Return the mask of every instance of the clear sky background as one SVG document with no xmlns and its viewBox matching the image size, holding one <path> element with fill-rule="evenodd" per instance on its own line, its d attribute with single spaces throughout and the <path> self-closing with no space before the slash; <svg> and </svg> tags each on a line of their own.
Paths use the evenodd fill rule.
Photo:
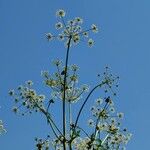
<svg viewBox="0 0 150 150">
<path fill-rule="evenodd" d="M 51 64 L 51 59 L 60 57 L 62 60 L 65 53 L 63 43 L 56 42 L 48 43 L 44 36 L 46 32 L 54 32 L 54 23 L 56 22 L 55 11 L 60 8 L 66 9 L 68 19 L 72 17 L 81 16 L 84 20 L 85 27 L 89 26 L 93 23 L 97 24 L 100 28 L 101 32 L 96 35 L 91 35 L 95 41 L 95 46 L 91 49 L 87 48 L 86 44 L 82 43 L 72 49 L 70 61 L 79 65 L 80 67 L 80 81 L 83 83 L 87 83 L 93 86 L 97 79 L 96 77 L 97 73 L 102 73 L 104 66 L 109 65 L 114 73 L 119 75 L 121 79 L 117 98 L 116 96 L 115 102 L 119 111 L 122 111 L 126 114 L 123 123 L 133 133 L 133 137 L 127 146 L 127 150 L 149 150 L 150 120 L 150 70 L 149 66 L 150 62 L 150 44 L 149 40 L 150 32 L 150 0 L 0 0 L 0 103 L 1 107 L 0 112 L 0 119 L 2 119 L 7 130 L 7 133 L 0 137 L 0 150 L 34 150 L 34 137 L 36 136 L 43 137 L 47 135 L 48 128 L 44 118 L 38 114 L 29 115 L 24 117 L 16 116 L 11 112 L 12 102 L 8 95 L 8 90 L 16 87 L 29 79 L 33 80 L 35 88 L 43 94 L 47 89 L 43 88 L 42 79 L 40 75 L 41 70 L 48 70 L 53 71 Z M 60 114 L 55 113 L 59 118 Z"/>
</svg>

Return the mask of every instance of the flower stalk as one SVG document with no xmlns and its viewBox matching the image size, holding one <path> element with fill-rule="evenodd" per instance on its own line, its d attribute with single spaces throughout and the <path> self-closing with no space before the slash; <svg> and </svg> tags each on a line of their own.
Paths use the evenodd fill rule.
<svg viewBox="0 0 150 150">
<path fill-rule="evenodd" d="M 70 45 L 72 37 L 71 35 L 69 38 L 69 40 L 67 46 L 66 61 L 65 62 L 64 77 L 64 91 L 62 92 L 64 92 L 62 104 L 63 108 L 63 137 L 64 135 L 63 146 L 64 150 L 66 150 L 66 91 L 67 87 L 66 86 L 67 82 L 66 84 L 67 80 L 67 75 L 68 65 L 69 55 Z"/>
</svg>

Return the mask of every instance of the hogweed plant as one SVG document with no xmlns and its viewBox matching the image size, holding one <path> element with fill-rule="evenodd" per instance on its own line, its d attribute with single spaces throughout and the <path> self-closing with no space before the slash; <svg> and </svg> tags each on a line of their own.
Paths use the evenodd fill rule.
<svg viewBox="0 0 150 150">
<path fill-rule="evenodd" d="M 64 63 L 58 59 L 52 62 L 55 67 L 57 71 L 51 75 L 48 71 L 42 71 L 42 75 L 44 80 L 44 84 L 51 89 L 51 99 L 49 100 L 42 94 L 37 93 L 33 88 L 33 81 L 28 81 L 23 85 L 19 86 L 16 91 L 12 89 L 8 94 L 13 97 L 15 101 L 15 105 L 13 108 L 13 113 L 19 113 L 23 115 L 34 112 L 38 112 L 43 114 L 53 133 L 53 136 L 48 134 L 48 135 L 45 139 L 35 138 L 37 150 L 47 150 L 51 149 L 58 150 L 74 150 L 72 149 L 81 150 L 114 150 L 125 149 L 125 145 L 127 144 L 130 139 L 131 135 L 126 128 L 122 128 L 120 122 L 123 117 L 123 113 L 118 113 L 115 111 L 113 99 L 116 94 L 114 91 L 116 86 L 118 88 L 118 81 L 119 77 L 113 75 L 107 66 L 103 75 L 98 75 L 99 81 L 97 85 L 90 90 L 87 85 L 78 86 L 78 66 L 73 64 L 74 65 L 69 65 L 69 53 L 71 46 L 75 46 L 82 40 L 87 40 L 87 46 L 92 47 L 94 43 L 93 39 L 89 38 L 89 32 L 97 33 L 98 29 L 96 25 L 92 24 L 90 28 L 86 29 L 82 28 L 83 19 L 77 17 L 73 19 L 66 22 L 64 18 L 66 14 L 64 10 L 57 10 L 56 15 L 60 21 L 55 25 L 56 29 L 60 32 L 56 34 L 47 33 L 46 36 L 47 40 L 49 41 L 57 39 L 65 43 L 66 51 L 66 57 Z M 103 89 L 109 96 L 102 98 L 98 98 L 95 102 L 94 106 L 91 107 L 91 117 L 88 121 L 88 124 L 91 129 L 90 131 L 86 131 L 87 127 L 83 127 L 79 124 L 79 120 L 85 107 L 91 96 L 95 91 L 100 88 Z M 56 107 L 61 107 L 62 111 L 62 117 L 59 119 L 62 120 L 62 129 L 60 129 L 54 119 L 54 114 L 49 109 L 54 105 L 56 101 L 62 104 Z M 78 106 L 79 110 L 73 113 L 72 106 L 79 105 L 78 101 L 82 101 L 82 105 Z M 72 118 L 73 114 L 77 114 L 76 118 Z"/>
</svg>

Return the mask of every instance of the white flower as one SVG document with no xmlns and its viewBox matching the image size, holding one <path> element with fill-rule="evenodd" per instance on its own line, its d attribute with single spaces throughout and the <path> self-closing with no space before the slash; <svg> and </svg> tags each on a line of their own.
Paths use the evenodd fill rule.
<svg viewBox="0 0 150 150">
<path fill-rule="evenodd" d="M 56 12 L 56 14 L 59 18 L 60 16 L 60 19 L 61 21 L 57 23 L 56 24 L 55 26 L 57 30 L 63 28 L 62 32 L 61 33 L 56 35 L 57 36 L 54 36 L 50 33 L 49 33 L 46 35 L 48 40 L 50 41 L 51 40 L 54 38 L 56 38 L 61 41 L 65 40 L 64 41 L 64 44 L 67 49 L 68 47 L 68 43 L 69 41 L 69 46 L 70 48 L 72 44 L 76 45 L 81 41 L 83 37 L 86 38 L 85 37 L 89 39 L 86 39 L 88 42 L 89 47 L 91 47 L 94 43 L 94 41 L 93 40 L 88 38 L 88 32 L 92 31 L 96 33 L 98 30 L 96 26 L 96 25 L 93 24 L 89 29 L 82 29 L 81 25 L 83 22 L 83 20 L 79 17 L 77 17 L 73 19 L 66 22 L 65 21 L 63 18 L 65 15 L 65 11 L 61 9 Z"/>
<path fill-rule="evenodd" d="M 61 17 L 65 17 L 65 11 L 61 9 L 56 12 L 56 16 Z"/>
<path fill-rule="evenodd" d="M 93 39 L 89 39 L 88 42 L 88 46 L 91 47 L 93 46 L 94 42 L 94 40 Z"/>
<path fill-rule="evenodd" d="M 124 116 L 124 114 L 123 113 L 119 113 L 117 114 L 118 118 L 123 118 Z"/>
<path fill-rule="evenodd" d="M 89 86 L 85 84 L 82 86 L 83 91 L 87 91 L 88 93 L 89 89 Z"/>
<path fill-rule="evenodd" d="M 51 33 L 47 33 L 46 36 L 47 40 L 49 41 L 53 39 L 53 35 Z"/>
<path fill-rule="evenodd" d="M 18 108 L 17 107 L 13 107 L 12 110 L 15 114 L 16 113 L 18 112 Z"/>
<path fill-rule="evenodd" d="M 98 29 L 96 25 L 94 24 L 92 24 L 91 27 L 93 32 L 96 33 L 98 32 Z"/>
<path fill-rule="evenodd" d="M 87 38 L 88 38 L 88 32 L 83 32 L 83 36 Z"/>
<path fill-rule="evenodd" d="M 15 92 L 14 90 L 10 90 L 9 93 L 10 96 L 12 96 L 16 93 Z"/>
<path fill-rule="evenodd" d="M 58 30 L 62 28 L 63 26 L 64 25 L 60 22 L 59 22 L 55 24 L 55 28 Z"/>
<path fill-rule="evenodd" d="M 45 99 L 45 95 L 39 95 L 40 100 L 44 100 Z"/>
<path fill-rule="evenodd" d="M 59 34 L 58 37 L 58 38 L 60 41 L 64 40 L 64 35 L 63 34 Z"/>
<path fill-rule="evenodd" d="M 71 67 L 72 71 L 77 71 L 79 68 L 77 65 L 73 64 Z"/>
<path fill-rule="evenodd" d="M 94 121 L 91 119 L 88 120 L 88 125 L 91 127 L 95 126 L 94 125 Z"/>
<path fill-rule="evenodd" d="M 75 21 L 74 20 L 70 20 L 66 22 L 71 26 L 75 25 Z"/>
<path fill-rule="evenodd" d="M 26 84 L 30 86 L 34 85 L 32 84 L 34 83 L 30 80 L 26 81 Z"/>
<path fill-rule="evenodd" d="M 81 24 L 83 23 L 83 19 L 79 18 L 81 17 L 77 17 L 76 16 L 75 21 Z"/>
<path fill-rule="evenodd" d="M 54 60 L 53 59 L 53 64 L 57 66 L 60 66 L 62 63 L 62 61 L 58 59 Z"/>
<path fill-rule="evenodd" d="M 41 76 L 42 76 L 47 78 L 49 76 L 49 72 L 47 71 L 41 71 Z"/>
<path fill-rule="evenodd" d="M 111 123 L 116 123 L 116 119 L 115 118 L 111 118 Z"/>
<path fill-rule="evenodd" d="M 114 107 L 110 107 L 109 109 L 111 113 L 114 113 L 115 111 Z"/>
<path fill-rule="evenodd" d="M 74 44 L 75 44 L 79 43 L 80 39 L 80 36 L 76 34 L 76 35 L 73 36 L 73 40 Z"/>
<path fill-rule="evenodd" d="M 101 105 L 103 103 L 103 99 L 99 98 L 96 100 L 96 104 L 99 105 Z"/>
<path fill-rule="evenodd" d="M 106 130 L 107 126 L 107 124 L 105 123 L 100 123 L 98 124 L 98 128 L 101 132 L 102 131 Z"/>
</svg>

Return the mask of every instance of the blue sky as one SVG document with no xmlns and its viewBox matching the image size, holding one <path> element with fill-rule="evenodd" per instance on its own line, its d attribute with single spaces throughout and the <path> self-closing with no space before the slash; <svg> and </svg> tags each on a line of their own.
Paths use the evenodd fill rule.
<svg viewBox="0 0 150 150">
<path fill-rule="evenodd" d="M 91 35 L 95 41 L 95 46 L 91 49 L 87 48 L 86 44 L 82 43 L 78 46 L 72 49 L 71 54 L 70 63 L 77 63 L 80 67 L 80 81 L 83 83 L 87 83 L 93 86 L 97 79 L 96 78 L 97 73 L 103 72 L 104 66 L 109 65 L 114 73 L 119 75 L 121 79 L 117 98 L 116 96 L 115 102 L 119 111 L 123 111 L 125 114 L 125 119 L 122 123 L 133 133 L 133 137 L 127 146 L 127 150 L 147 150 L 149 147 L 150 122 L 149 118 L 150 110 L 149 108 L 150 104 L 149 96 L 150 98 L 150 78 L 149 80 L 150 72 L 149 66 L 150 60 L 150 47 L 149 42 L 150 28 L 150 8 L 149 10 L 150 0 L 93 0 L 62 0 L 64 1 L 56 0 L 25 0 L 0 0 L 0 65 L 1 74 L 0 79 L 0 103 L 1 107 L 0 112 L 0 119 L 2 119 L 8 132 L 4 135 L 0 137 L 0 146 L 2 150 L 8 150 L 12 149 L 17 150 L 29 150 L 34 149 L 34 136 L 45 136 L 48 130 L 48 128 L 44 119 L 41 115 L 37 114 L 23 117 L 14 115 L 11 111 L 13 104 L 7 93 L 10 89 L 14 88 L 31 78 L 35 84 L 35 88 L 44 93 L 48 89 L 43 88 L 42 79 L 40 75 L 41 70 L 53 70 L 51 64 L 51 60 L 58 57 L 62 59 L 65 55 L 65 51 L 63 43 L 56 42 L 48 43 L 44 36 L 46 32 L 54 31 L 54 23 L 56 22 L 55 11 L 60 8 L 66 10 L 68 19 L 72 17 L 81 16 L 84 20 L 85 27 L 89 26 L 93 23 L 97 24 L 100 28 L 101 32 L 96 35 Z M 59 112 L 55 114 L 59 116 Z"/>
</svg>

